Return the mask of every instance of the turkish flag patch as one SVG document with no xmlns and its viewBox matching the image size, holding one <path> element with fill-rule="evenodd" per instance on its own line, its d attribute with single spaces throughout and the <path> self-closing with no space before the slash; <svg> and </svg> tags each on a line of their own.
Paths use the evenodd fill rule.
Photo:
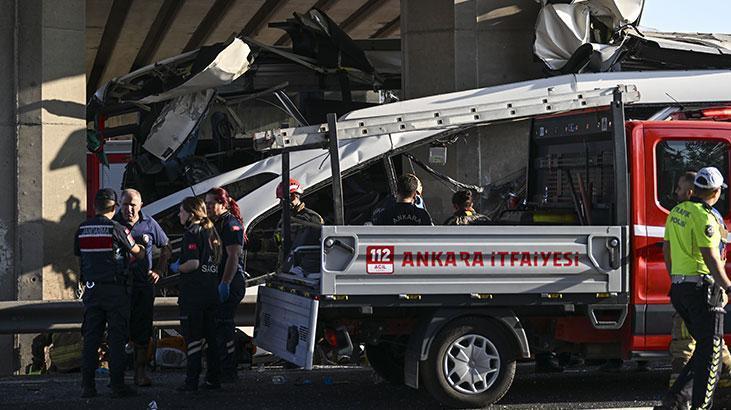
<svg viewBox="0 0 731 410">
<path fill-rule="evenodd" d="M 195 243 L 189 243 L 187 249 L 190 250 L 196 250 L 197 248 L 197 244 Z"/>
<path fill-rule="evenodd" d="M 237 225 L 233 225 L 231 230 L 234 231 L 240 231 L 241 229 L 241 227 Z"/>
</svg>

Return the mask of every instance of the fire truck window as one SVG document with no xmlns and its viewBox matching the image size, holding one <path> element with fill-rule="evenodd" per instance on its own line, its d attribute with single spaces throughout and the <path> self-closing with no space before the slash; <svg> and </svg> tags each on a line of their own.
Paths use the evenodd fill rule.
<svg viewBox="0 0 731 410">
<path fill-rule="evenodd" d="M 526 208 L 531 212 L 521 214 L 519 223 L 555 225 L 610 225 L 614 223 L 613 217 L 616 206 L 614 160 L 614 145 L 612 141 L 612 131 L 611 112 L 607 110 L 597 111 L 593 110 L 570 115 L 552 116 L 536 119 L 532 127 L 530 163 Z"/>
<path fill-rule="evenodd" d="M 719 169 L 723 175 L 725 180 L 728 181 L 728 171 L 729 167 L 728 156 L 729 147 L 725 142 L 690 140 L 686 141 L 680 140 L 664 140 L 656 146 L 656 158 L 657 200 L 664 209 L 671 210 L 677 203 L 674 192 L 675 186 L 680 176 L 689 171 L 696 171 L 703 167 L 713 166 Z M 728 195 L 727 190 L 722 190 L 721 198 L 715 206 L 724 215 L 728 213 Z"/>
</svg>

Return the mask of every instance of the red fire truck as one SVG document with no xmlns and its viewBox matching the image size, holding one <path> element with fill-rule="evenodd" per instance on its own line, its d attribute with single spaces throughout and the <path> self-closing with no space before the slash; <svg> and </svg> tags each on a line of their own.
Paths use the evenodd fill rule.
<svg viewBox="0 0 731 410">
<path fill-rule="evenodd" d="M 661 246 L 666 216 L 676 203 L 673 192 L 676 180 L 687 171 L 713 165 L 730 176 L 731 129 L 728 86 L 708 79 L 713 75 L 729 76 L 729 72 L 662 73 L 658 72 L 567 76 L 555 80 L 554 86 L 543 88 L 545 80 L 430 97 L 358 111 L 327 124 L 257 133 L 254 145 L 263 150 L 281 150 L 283 158 L 295 150 L 329 146 L 333 179 L 326 178 L 334 203 L 332 222 L 323 227 L 320 246 L 293 250 L 302 260 L 311 254 L 321 262 L 318 272 L 280 272 L 259 292 L 255 338 L 259 346 L 305 368 L 324 351 L 362 344 L 373 368 L 385 378 L 417 388 L 421 386 L 446 406 L 479 407 L 498 401 L 511 385 L 517 360 L 530 357 L 536 348 L 565 349 L 589 358 L 666 359 L 673 311 L 668 295 L 670 280 L 664 266 Z M 510 205 L 490 214 L 493 224 L 478 226 L 354 226 L 344 219 L 338 163 L 349 141 L 422 132 L 432 146 L 443 146 L 445 133 L 451 135 L 485 126 L 480 134 L 504 143 L 506 137 L 520 149 L 499 152 L 491 157 L 513 155 L 509 162 L 525 168 Z M 726 192 L 717 207 L 728 220 L 729 198 Z M 289 178 L 286 157 L 281 175 Z"/>
</svg>

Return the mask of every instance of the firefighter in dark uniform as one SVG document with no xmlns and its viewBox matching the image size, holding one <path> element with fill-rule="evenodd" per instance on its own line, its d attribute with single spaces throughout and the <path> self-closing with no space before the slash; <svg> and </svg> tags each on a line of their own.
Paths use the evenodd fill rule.
<svg viewBox="0 0 731 410">
<path fill-rule="evenodd" d="M 75 253 L 80 260 L 81 281 L 86 285 L 82 297 L 84 312 L 82 329 L 83 335 L 82 370 L 82 398 L 96 396 L 95 373 L 98 363 L 98 350 L 107 326 L 107 340 L 109 348 L 109 360 L 110 382 L 113 397 L 122 397 L 137 393 L 124 383 L 125 352 L 124 347 L 128 339 L 128 326 L 130 310 L 128 287 L 130 282 L 127 270 L 128 258 L 133 257 L 138 260 L 145 258 L 145 247 L 135 242 L 128 230 L 118 223 L 112 220 L 117 202 L 116 192 L 106 187 L 96 193 L 94 203 L 96 216 L 81 224 L 75 237 Z"/>
<path fill-rule="evenodd" d="M 146 372 L 148 345 L 153 333 L 153 312 L 155 292 L 155 285 L 162 274 L 166 272 L 169 259 L 172 253 L 167 236 L 154 218 L 144 214 L 141 210 L 143 204 L 140 193 L 133 189 L 126 189 L 122 192 L 120 209 L 115 215 L 113 219 L 129 229 L 134 240 L 138 243 L 142 243 L 147 248 L 147 257 L 139 261 L 132 261 L 129 268 L 133 278 L 131 293 L 130 338 L 134 346 L 134 366 L 135 372 L 134 383 L 139 386 L 151 386 L 151 380 L 147 377 Z M 157 266 L 153 268 L 153 260 L 152 249 L 153 245 L 161 249 Z"/>
<path fill-rule="evenodd" d="M 304 191 L 302 186 L 298 180 L 290 177 L 288 190 L 290 197 L 291 220 L 290 225 L 291 246 L 289 254 L 285 256 L 282 251 L 282 240 L 281 236 L 282 220 L 278 224 L 278 231 L 275 238 L 280 248 L 278 261 L 281 272 L 290 272 L 298 268 L 307 273 L 320 271 L 320 259 L 311 254 L 307 254 L 295 261 L 295 251 L 302 246 L 320 246 L 321 227 L 324 223 L 323 218 L 315 211 L 306 207 L 301 197 Z M 282 202 L 285 198 L 285 186 L 280 182 L 275 190 L 276 197 Z"/>
<path fill-rule="evenodd" d="M 372 214 L 372 221 L 373 225 L 433 225 L 432 219 L 429 213 L 423 208 L 417 205 L 417 198 L 421 198 L 422 186 L 421 182 L 416 175 L 409 173 L 401 176 L 397 181 L 397 187 L 396 198 L 387 198 L 385 202 L 377 207 Z"/>
<path fill-rule="evenodd" d="M 178 300 L 182 332 L 187 346 L 187 366 L 185 383 L 176 390 L 185 392 L 197 390 L 202 369 L 202 351 L 207 344 L 207 373 L 203 389 L 220 389 L 220 359 L 218 348 L 215 319 L 218 302 L 218 261 L 221 255 L 221 244 L 212 221 L 208 217 L 203 199 L 188 196 L 182 203 L 179 210 L 179 220 L 186 228 L 182 239 L 179 263 L 176 270 L 181 274 L 180 292 Z"/>
<path fill-rule="evenodd" d="M 666 222 L 663 249 L 666 265 L 672 281 L 670 295 L 672 304 L 685 323 L 691 335 L 696 341 L 695 351 L 664 398 L 660 408 L 684 408 L 690 400 L 693 408 L 707 409 L 712 407 L 713 396 L 721 371 L 721 353 L 725 307 L 728 300 L 727 292 L 731 291 L 731 282 L 726 274 L 719 248 L 722 236 L 727 234 L 713 212 L 713 207 L 720 197 L 721 189 L 727 187 L 720 172 L 715 167 L 706 167 L 697 172 L 694 183 L 694 197 L 677 205 L 671 211 Z"/>
<path fill-rule="evenodd" d="M 215 222 L 216 230 L 222 242 L 221 258 L 218 271 L 218 283 L 219 304 L 216 317 L 219 348 L 219 353 L 221 357 L 222 382 L 232 382 L 238 379 L 235 349 L 235 319 L 236 310 L 244 297 L 246 288 L 245 281 L 243 248 L 245 244 L 245 231 L 239 207 L 235 199 L 231 198 L 225 189 L 216 187 L 210 190 L 206 195 L 205 201 L 208 213 Z"/>
</svg>

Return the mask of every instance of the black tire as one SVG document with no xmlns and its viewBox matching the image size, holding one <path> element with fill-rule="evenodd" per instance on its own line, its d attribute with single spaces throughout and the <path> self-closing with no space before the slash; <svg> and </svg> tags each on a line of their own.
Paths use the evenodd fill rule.
<svg viewBox="0 0 731 410">
<path fill-rule="evenodd" d="M 430 348 L 428 358 L 420 363 L 420 372 L 421 380 L 426 390 L 436 399 L 445 406 L 457 408 L 469 408 L 484 407 L 494 403 L 501 399 L 510 387 L 514 378 L 516 369 L 516 357 L 514 345 L 506 330 L 497 322 L 488 318 L 474 317 L 459 318 L 448 324 L 437 334 Z M 449 362 L 453 367 L 454 360 L 444 361 L 449 348 L 458 350 L 459 346 L 452 346 L 462 338 L 463 343 L 470 343 L 470 335 L 477 336 L 474 343 L 481 343 L 489 351 L 495 351 L 498 362 L 493 359 L 489 360 L 490 365 L 498 369 L 497 375 L 489 374 L 486 383 L 460 384 L 458 380 L 448 381 L 446 372 L 450 371 Z M 465 393 L 466 389 L 475 385 L 477 392 Z M 456 372 L 450 376 L 456 378 Z"/>
<path fill-rule="evenodd" d="M 371 367 L 379 376 L 391 384 L 400 385 L 404 385 L 404 366 L 405 360 L 404 358 L 405 348 L 396 344 L 384 341 L 378 344 L 366 344 L 365 347 L 366 356 Z"/>
</svg>

